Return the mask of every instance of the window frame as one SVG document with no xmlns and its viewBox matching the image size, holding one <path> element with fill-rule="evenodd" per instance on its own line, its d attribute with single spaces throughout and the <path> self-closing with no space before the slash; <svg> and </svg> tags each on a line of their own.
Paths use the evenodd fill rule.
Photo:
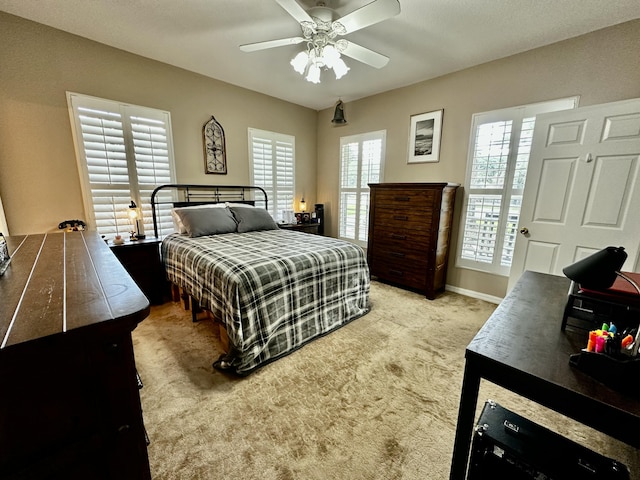
<svg viewBox="0 0 640 480">
<path fill-rule="evenodd" d="M 294 210 L 295 198 L 296 191 L 295 187 L 296 159 L 295 136 L 286 134 L 248 127 L 248 141 L 250 176 L 253 185 L 261 187 L 267 192 L 268 204 L 267 209 L 273 218 L 278 221 L 283 220 L 283 210 Z M 258 135 L 271 142 L 274 160 L 271 166 L 271 186 L 262 184 L 255 178 L 256 170 L 254 154 L 254 143 L 253 138 Z M 290 179 L 285 179 L 285 184 L 278 188 L 279 184 L 282 180 L 278 175 L 278 167 L 277 146 L 278 142 L 289 146 L 291 150 L 291 165 L 290 167 L 291 175 Z M 280 200 L 279 195 L 286 196 L 290 199 Z M 288 181 L 292 182 L 290 188 L 286 184 Z"/>
<path fill-rule="evenodd" d="M 578 106 L 579 96 L 572 96 L 549 101 L 535 103 L 473 114 L 471 123 L 468 155 L 464 187 L 464 200 L 460 220 L 460 231 L 456 254 L 456 267 L 479 271 L 502 276 L 509 276 L 512 262 L 507 265 L 503 265 L 502 259 L 504 252 L 505 237 L 509 236 L 509 229 L 517 230 L 518 222 L 509 227 L 510 219 L 513 215 L 511 202 L 515 197 L 522 199 L 526 185 L 526 174 L 522 188 L 514 187 L 514 177 L 517 165 L 522 136 L 522 128 L 525 120 L 534 117 L 534 121 L 539 114 L 575 108 Z M 511 132 L 509 137 L 507 161 L 504 177 L 503 186 L 498 188 L 475 188 L 471 187 L 478 133 L 480 126 L 503 121 L 512 121 Z M 498 225 L 495 230 L 496 239 L 491 262 L 484 262 L 463 257 L 467 219 L 471 199 L 474 195 L 499 197 L 501 201 L 498 217 Z M 516 215 L 518 221 L 521 208 L 521 202 Z M 529 161 L 530 149 L 527 158 L 527 167 Z M 535 129 L 535 122 L 532 134 Z"/>
<path fill-rule="evenodd" d="M 176 179 L 172 129 L 170 112 L 153 108 L 71 92 L 66 92 L 76 159 L 78 167 L 85 214 L 87 218 L 87 228 L 100 231 L 97 220 L 93 192 L 94 185 L 102 184 L 105 190 L 129 190 L 127 205 L 133 199 L 143 217 L 139 222 L 139 233 L 144 234 L 146 230 L 153 231 L 150 201 L 144 199 L 150 196 L 154 188 L 165 183 L 175 183 Z M 87 154 L 84 143 L 82 125 L 78 111 L 86 108 L 105 111 L 110 114 L 119 114 L 122 123 L 124 150 L 127 165 L 128 183 L 91 182 Z M 143 117 L 147 120 L 156 120 L 162 123 L 165 134 L 169 179 L 165 182 L 156 184 L 140 182 L 135 148 L 134 137 L 131 120 L 136 117 Z M 125 208 L 119 215 L 116 211 L 113 218 L 115 233 L 108 234 L 123 235 L 133 230 Z M 165 212 L 170 220 L 169 212 Z M 157 165 L 166 165 L 164 162 Z"/>
<path fill-rule="evenodd" d="M 380 153 L 380 160 L 377 184 L 384 181 L 384 172 L 386 152 L 386 129 L 340 137 L 339 156 L 340 163 L 339 168 L 338 195 L 338 238 L 366 248 L 368 243 L 368 233 L 369 213 L 370 201 L 362 203 L 363 195 L 370 199 L 370 189 L 367 183 L 373 183 L 369 175 L 365 185 L 361 185 L 363 181 L 362 172 L 363 163 L 362 148 L 364 142 L 372 140 L 381 140 Z M 347 144 L 358 143 L 357 187 L 343 187 L 343 174 L 344 164 L 343 149 Z M 354 224 L 354 238 L 343 235 L 343 193 L 355 193 L 356 203 L 356 212 Z M 361 228 L 364 229 L 364 237 L 361 233 Z"/>
</svg>

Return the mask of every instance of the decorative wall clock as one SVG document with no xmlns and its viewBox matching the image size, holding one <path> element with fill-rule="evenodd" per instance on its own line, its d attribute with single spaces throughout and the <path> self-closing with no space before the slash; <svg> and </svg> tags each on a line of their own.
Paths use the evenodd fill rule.
<svg viewBox="0 0 640 480">
<path fill-rule="evenodd" d="M 205 162 L 205 174 L 227 174 L 225 136 L 223 128 L 216 120 L 213 115 L 210 120 L 203 127 L 204 146 Z"/>
</svg>

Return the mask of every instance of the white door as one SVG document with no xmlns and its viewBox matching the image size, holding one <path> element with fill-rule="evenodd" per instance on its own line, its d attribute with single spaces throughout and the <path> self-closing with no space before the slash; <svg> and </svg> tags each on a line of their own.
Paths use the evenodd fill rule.
<svg viewBox="0 0 640 480">
<path fill-rule="evenodd" d="M 640 243 L 640 164 L 640 98 L 560 112 L 538 115 L 536 122 L 519 224 L 520 233 L 516 242 L 509 282 L 510 290 L 524 270 L 562 275 L 562 268 L 607 246 L 624 246 L 628 256 L 622 270 L 633 271 L 638 270 L 638 255 Z"/>
</svg>

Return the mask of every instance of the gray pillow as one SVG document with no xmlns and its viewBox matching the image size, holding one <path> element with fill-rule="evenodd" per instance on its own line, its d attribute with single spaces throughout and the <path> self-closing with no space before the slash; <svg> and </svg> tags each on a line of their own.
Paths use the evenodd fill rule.
<svg viewBox="0 0 640 480">
<path fill-rule="evenodd" d="M 235 232 L 237 228 L 237 223 L 228 208 L 208 208 L 198 209 L 185 208 L 174 210 L 185 228 L 187 234 L 191 237 L 195 237 Z"/>
<path fill-rule="evenodd" d="M 262 230 L 274 230 L 279 228 L 278 226 L 269 213 L 265 209 L 252 207 L 229 207 L 238 223 L 237 231 L 240 233 Z"/>
</svg>

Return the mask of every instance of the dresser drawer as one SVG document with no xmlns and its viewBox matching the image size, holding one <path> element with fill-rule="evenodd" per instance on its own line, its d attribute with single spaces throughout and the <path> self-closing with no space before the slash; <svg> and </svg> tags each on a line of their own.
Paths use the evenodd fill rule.
<svg viewBox="0 0 640 480">
<path fill-rule="evenodd" d="M 434 216 L 433 211 L 422 211 L 410 210 L 404 211 L 392 208 L 376 208 L 374 216 L 374 220 L 376 227 L 385 226 L 392 226 L 390 227 L 401 226 L 416 230 L 430 231 Z"/>
<path fill-rule="evenodd" d="M 438 192 L 434 190 L 409 190 L 403 192 L 383 189 L 376 192 L 376 208 L 382 208 L 389 207 L 407 209 L 419 209 L 427 211 L 433 209 Z"/>
<path fill-rule="evenodd" d="M 426 268 L 426 262 L 415 263 L 406 259 L 395 261 L 389 261 L 383 258 L 374 257 L 370 266 L 370 270 L 372 275 L 388 281 L 404 285 L 411 288 L 419 289 L 423 289 L 426 284 L 427 273 Z"/>
<path fill-rule="evenodd" d="M 390 249 L 394 249 L 404 251 L 413 251 L 420 252 L 423 257 L 432 246 L 432 242 L 427 232 L 418 232 L 402 229 L 396 230 L 383 230 L 374 232 L 374 236 L 372 239 L 371 244 L 375 251 L 378 252 Z"/>
<path fill-rule="evenodd" d="M 405 269 L 414 267 L 418 270 L 423 271 L 427 269 L 428 265 L 427 255 L 423 249 L 410 249 L 388 245 L 384 245 L 377 249 L 375 253 L 372 257 L 374 263 L 380 262 L 401 267 Z"/>
</svg>

